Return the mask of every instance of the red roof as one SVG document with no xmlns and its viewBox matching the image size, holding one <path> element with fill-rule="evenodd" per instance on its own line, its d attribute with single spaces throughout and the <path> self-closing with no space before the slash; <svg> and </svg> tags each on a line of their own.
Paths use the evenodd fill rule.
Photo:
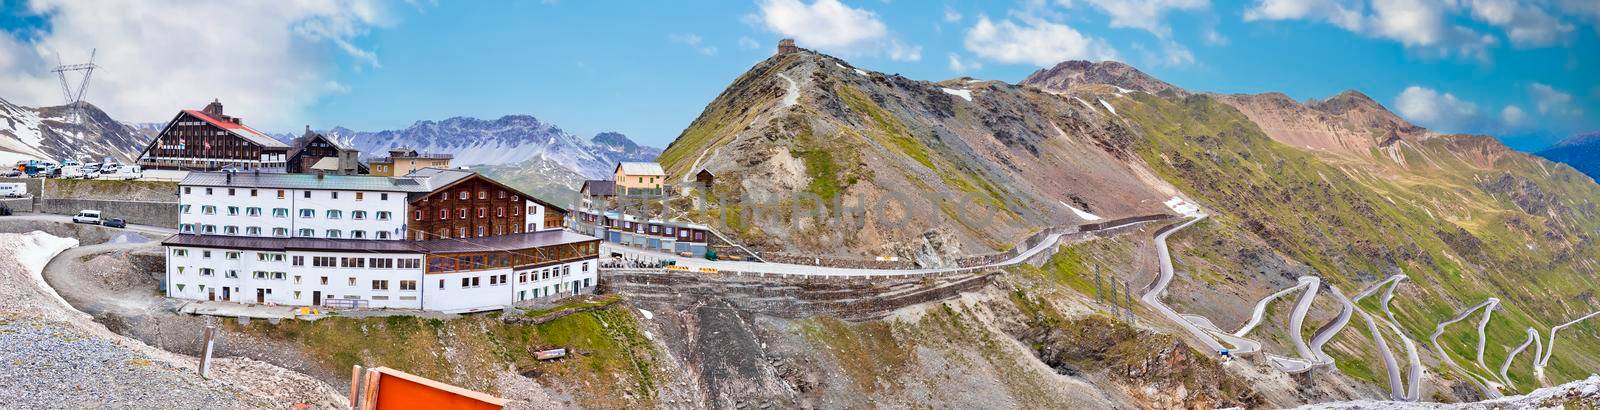
<svg viewBox="0 0 1600 410">
<path fill-rule="evenodd" d="M 277 146 L 281 145 L 286 147 L 287 145 L 280 142 L 264 133 L 239 123 L 217 119 L 199 110 L 184 109 L 183 112 L 195 117 L 203 120 L 215 126 L 238 133 L 240 129 L 248 132 L 253 135 L 240 135 L 252 139 L 255 143 L 266 146 L 268 145 Z"/>
</svg>

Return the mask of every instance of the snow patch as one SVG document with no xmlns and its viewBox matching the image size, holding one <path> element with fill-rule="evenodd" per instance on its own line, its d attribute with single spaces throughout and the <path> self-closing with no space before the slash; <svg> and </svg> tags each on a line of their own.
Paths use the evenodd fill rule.
<svg viewBox="0 0 1600 410">
<path fill-rule="evenodd" d="M 1071 97 L 1081 103 L 1084 107 L 1092 111 L 1095 110 L 1092 105 L 1089 104 L 1089 103 L 1082 99 L 1076 96 Z"/>
<path fill-rule="evenodd" d="M 960 90 L 948 88 L 941 88 L 942 92 L 960 97 L 970 102 L 973 100 L 971 90 L 967 90 L 963 89 Z"/>
<path fill-rule="evenodd" d="M 1174 196 L 1164 204 L 1175 212 L 1186 217 L 1194 217 L 1204 215 L 1199 206 L 1191 202 L 1180 197 Z"/>
<path fill-rule="evenodd" d="M 1094 214 L 1086 212 L 1075 207 L 1062 201 L 1057 201 L 1068 208 L 1078 217 L 1087 221 L 1097 221 L 1102 219 L 1102 218 Z"/>
<path fill-rule="evenodd" d="M 17 261 L 30 275 L 40 289 L 48 290 L 52 296 L 64 306 L 71 306 L 42 278 L 42 272 L 45 266 L 56 256 L 67 249 L 79 246 L 78 239 L 58 237 L 41 231 L 34 231 L 20 236 L 19 240 L 12 244 Z"/>
<path fill-rule="evenodd" d="M 1135 91 L 1133 90 L 1132 90 L 1113 85 L 1113 87 L 1117 90 L 1118 94 L 1124 94 L 1124 95 Z"/>
<path fill-rule="evenodd" d="M 780 73 L 777 75 L 788 83 L 786 93 L 783 99 L 783 107 L 791 107 L 798 104 L 799 90 L 798 84 L 792 79 L 784 74 Z"/>
<path fill-rule="evenodd" d="M 867 72 L 858 68 L 854 68 L 846 67 L 836 62 L 835 65 L 842 69 L 849 69 L 853 70 L 857 74 L 863 76 L 869 76 Z"/>
<path fill-rule="evenodd" d="M 1103 106 L 1108 110 L 1115 115 L 1121 116 L 1117 113 L 1117 112 L 1115 108 L 1103 99 L 1099 99 L 1101 100 L 1098 100 L 1101 104 Z"/>
<path fill-rule="evenodd" d="M 653 312 L 641 308 L 639 310 L 642 316 L 647 320 L 653 320 Z"/>
</svg>

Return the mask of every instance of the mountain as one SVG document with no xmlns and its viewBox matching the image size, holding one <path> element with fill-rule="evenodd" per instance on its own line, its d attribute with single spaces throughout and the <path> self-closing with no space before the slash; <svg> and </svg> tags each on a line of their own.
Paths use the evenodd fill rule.
<svg viewBox="0 0 1600 410">
<path fill-rule="evenodd" d="M 134 127 L 115 120 L 95 106 L 86 102 L 81 105 L 81 122 L 69 122 L 67 107 L 59 106 L 35 108 L 16 105 L 0 98 L 0 163 L 6 164 L 25 159 L 46 159 L 53 160 L 74 159 L 98 161 L 108 157 L 123 163 L 130 163 L 150 139 Z"/>
<path fill-rule="evenodd" d="M 455 155 L 453 164 L 464 166 L 517 164 L 534 158 L 543 158 L 559 163 L 588 178 L 603 178 L 611 174 L 617 161 L 652 161 L 660 150 L 638 145 L 620 133 L 602 133 L 589 140 L 582 139 L 551 124 L 545 123 L 530 115 L 507 115 L 493 121 L 459 116 L 439 121 L 419 121 L 404 129 L 369 132 L 336 127 L 324 132 L 329 136 L 352 142 L 364 157 L 384 156 L 389 148 L 406 147 L 425 152 Z"/>
<path fill-rule="evenodd" d="M 1239 328 L 1251 315 L 1251 304 L 1310 275 L 1347 296 L 1394 274 L 1410 278 L 1391 301 L 1398 331 L 1382 330 L 1391 350 L 1400 351 L 1400 338 L 1416 341 L 1430 377 L 1419 382 L 1432 400 L 1472 400 L 1498 384 L 1508 392 L 1581 378 L 1600 365 L 1600 342 L 1568 343 L 1539 375 L 1519 356 L 1503 382 L 1488 369 L 1452 369 L 1442 362 L 1473 363 L 1478 337 L 1472 325 L 1440 327 L 1442 354 L 1429 349 L 1429 336 L 1459 310 L 1493 297 L 1501 302 L 1492 319 L 1483 321 L 1486 367 L 1503 363 L 1530 328 L 1542 331 L 1599 309 L 1600 188 L 1589 178 L 1540 158 L 1510 150 L 1492 137 L 1436 133 L 1409 123 L 1363 93 L 1353 91 L 1300 103 L 1279 93 L 1228 95 L 1184 90 L 1119 63 L 1068 62 L 1034 73 L 1018 85 L 965 78 L 933 82 L 862 70 L 834 57 L 802 51 L 772 56 L 733 81 L 659 157 L 672 180 L 704 168 L 717 174 L 716 198 L 685 198 L 686 215 L 773 259 L 809 261 L 810 257 L 864 262 L 891 255 L 926 267 L 1003 251 L 1038 231 L 1095 220 L 1180 212 L 1162 204 L 1175 197 L 1197 204 L 1211 216 L 1171 239 L 1179 270 L 1165 297 L 1180 313 L 1203 316 L 1220 329 Z M 1123 381 L 1086 376 L 1067 346 L 1050 347 L 1051 335 L 1084 333 L 1056 315 L 1072 317 L 1099 296 L 1095 284 L 1103 273 L 1140 285 L 1151 280 L 1153 250 L 1144 234 L 1076 245 L 1037 266 L 1010 270 L 992 285 L 1000 289 L 954 303 L 982 313 L 940 316 L 935 326 L 917 310 L 891 322 L 888 335 L 859 326 L 815 343 L 868 338 L 888 347 L 948 336 L 938 329 L 1005 329 L 985 335 L 1030 347 L 1045 364 L 1118 398 L 1131 394 Z M 1372 337 L 1352 320 L 1326 352 L 1338 366 L 1293 378 L 1261 362 L 1229 364 L 1246 369 L 1225 372 L 1251 380 L 1247 393 L 1225 388 L 1175 402 L 1285 406 L 1340 399 L 1387 397 L 1386 378 Z M 1268 353 L 1294 356 L 1293 340 L 1308 331 L 1282 325 L 1289 314 L 1280 307 L 1258 337 Z M 1326 296 L 1309 305 L 1310 326 L 1333 322 L 1341 306 Z M 923 405 L 894 388 L 868 389 L 872 397 Z M 892 372 L 866 370 L 866 379 L 917 383 Z M 968 363 L 950 373 L 988 375 L 990 368 Z M 1163 407 L 1161 398 L 1134 394 L 1137 406 Z M 1140 324 L 1173 329 L 1169 319 L 1151 315 Z M 1028 388 L 1049 389 L 1050 382 L 1027 381 Z M 1381 316 L 1375 305 L 1359 308 Z M 833 360 L 859 360 L 840 353 Z"/>
<path fill-rule="evenodd" d="M 1553 161 L 1564 163 L 1593 178 L 1600 179 L 1600 132 L 1576 135 L 1563 141 L 1552 147 L 1536 154 Z"/>
</svg>

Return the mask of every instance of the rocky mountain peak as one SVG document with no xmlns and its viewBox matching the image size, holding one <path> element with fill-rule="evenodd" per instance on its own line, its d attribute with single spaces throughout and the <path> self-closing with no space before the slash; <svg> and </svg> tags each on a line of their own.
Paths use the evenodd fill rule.
<svg viewBox="0 0 1600 410">
<path fill-rule="evenodd" d="M 1153 77 L 1129 65 L 1115 61 L 1092 62 L 1080 60 L 1070 60 L 1058 64 L 1053 67 L 1036 71 L 1023 80 L 1020 84 L 1037 86 L 1045 89 L 1063 91 L 1077 85 L 1094 84 L 1105 84 L 1125 89 L 1157 94 L 1166 91 L 1187 94 L 1184 90 Z"/>
</svg>

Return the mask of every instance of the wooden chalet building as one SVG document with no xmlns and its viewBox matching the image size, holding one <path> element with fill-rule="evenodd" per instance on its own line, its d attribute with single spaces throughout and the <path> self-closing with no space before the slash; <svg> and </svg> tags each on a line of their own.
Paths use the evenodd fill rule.
<svg viewBox="0 0 1600 410">
<path fill-rule="evenodd" d="M 359 150 L 341 141 L 313 131 L 308 126 L 302 136 L 295 141 L 293 153 L 290 155 L 287 166 L 287 173 L 309 173 L 322 172 L 340 175 L 355 175 L 368 174 L 368 166 L 359 161 Z"/>
<path fill-rule="evenodd" d="M 182 110 L 167 124 L 150 144 L 140 153 L 138 162 L 141 167 L 152 169 L 176 169 L 206 171 L 226 169 L 270 173 L 286 173 L 289 145 L 245 125 L 241 118 L 225 114 L 222 103 L 214 101 L 201 110 Z"/>
</svg>

